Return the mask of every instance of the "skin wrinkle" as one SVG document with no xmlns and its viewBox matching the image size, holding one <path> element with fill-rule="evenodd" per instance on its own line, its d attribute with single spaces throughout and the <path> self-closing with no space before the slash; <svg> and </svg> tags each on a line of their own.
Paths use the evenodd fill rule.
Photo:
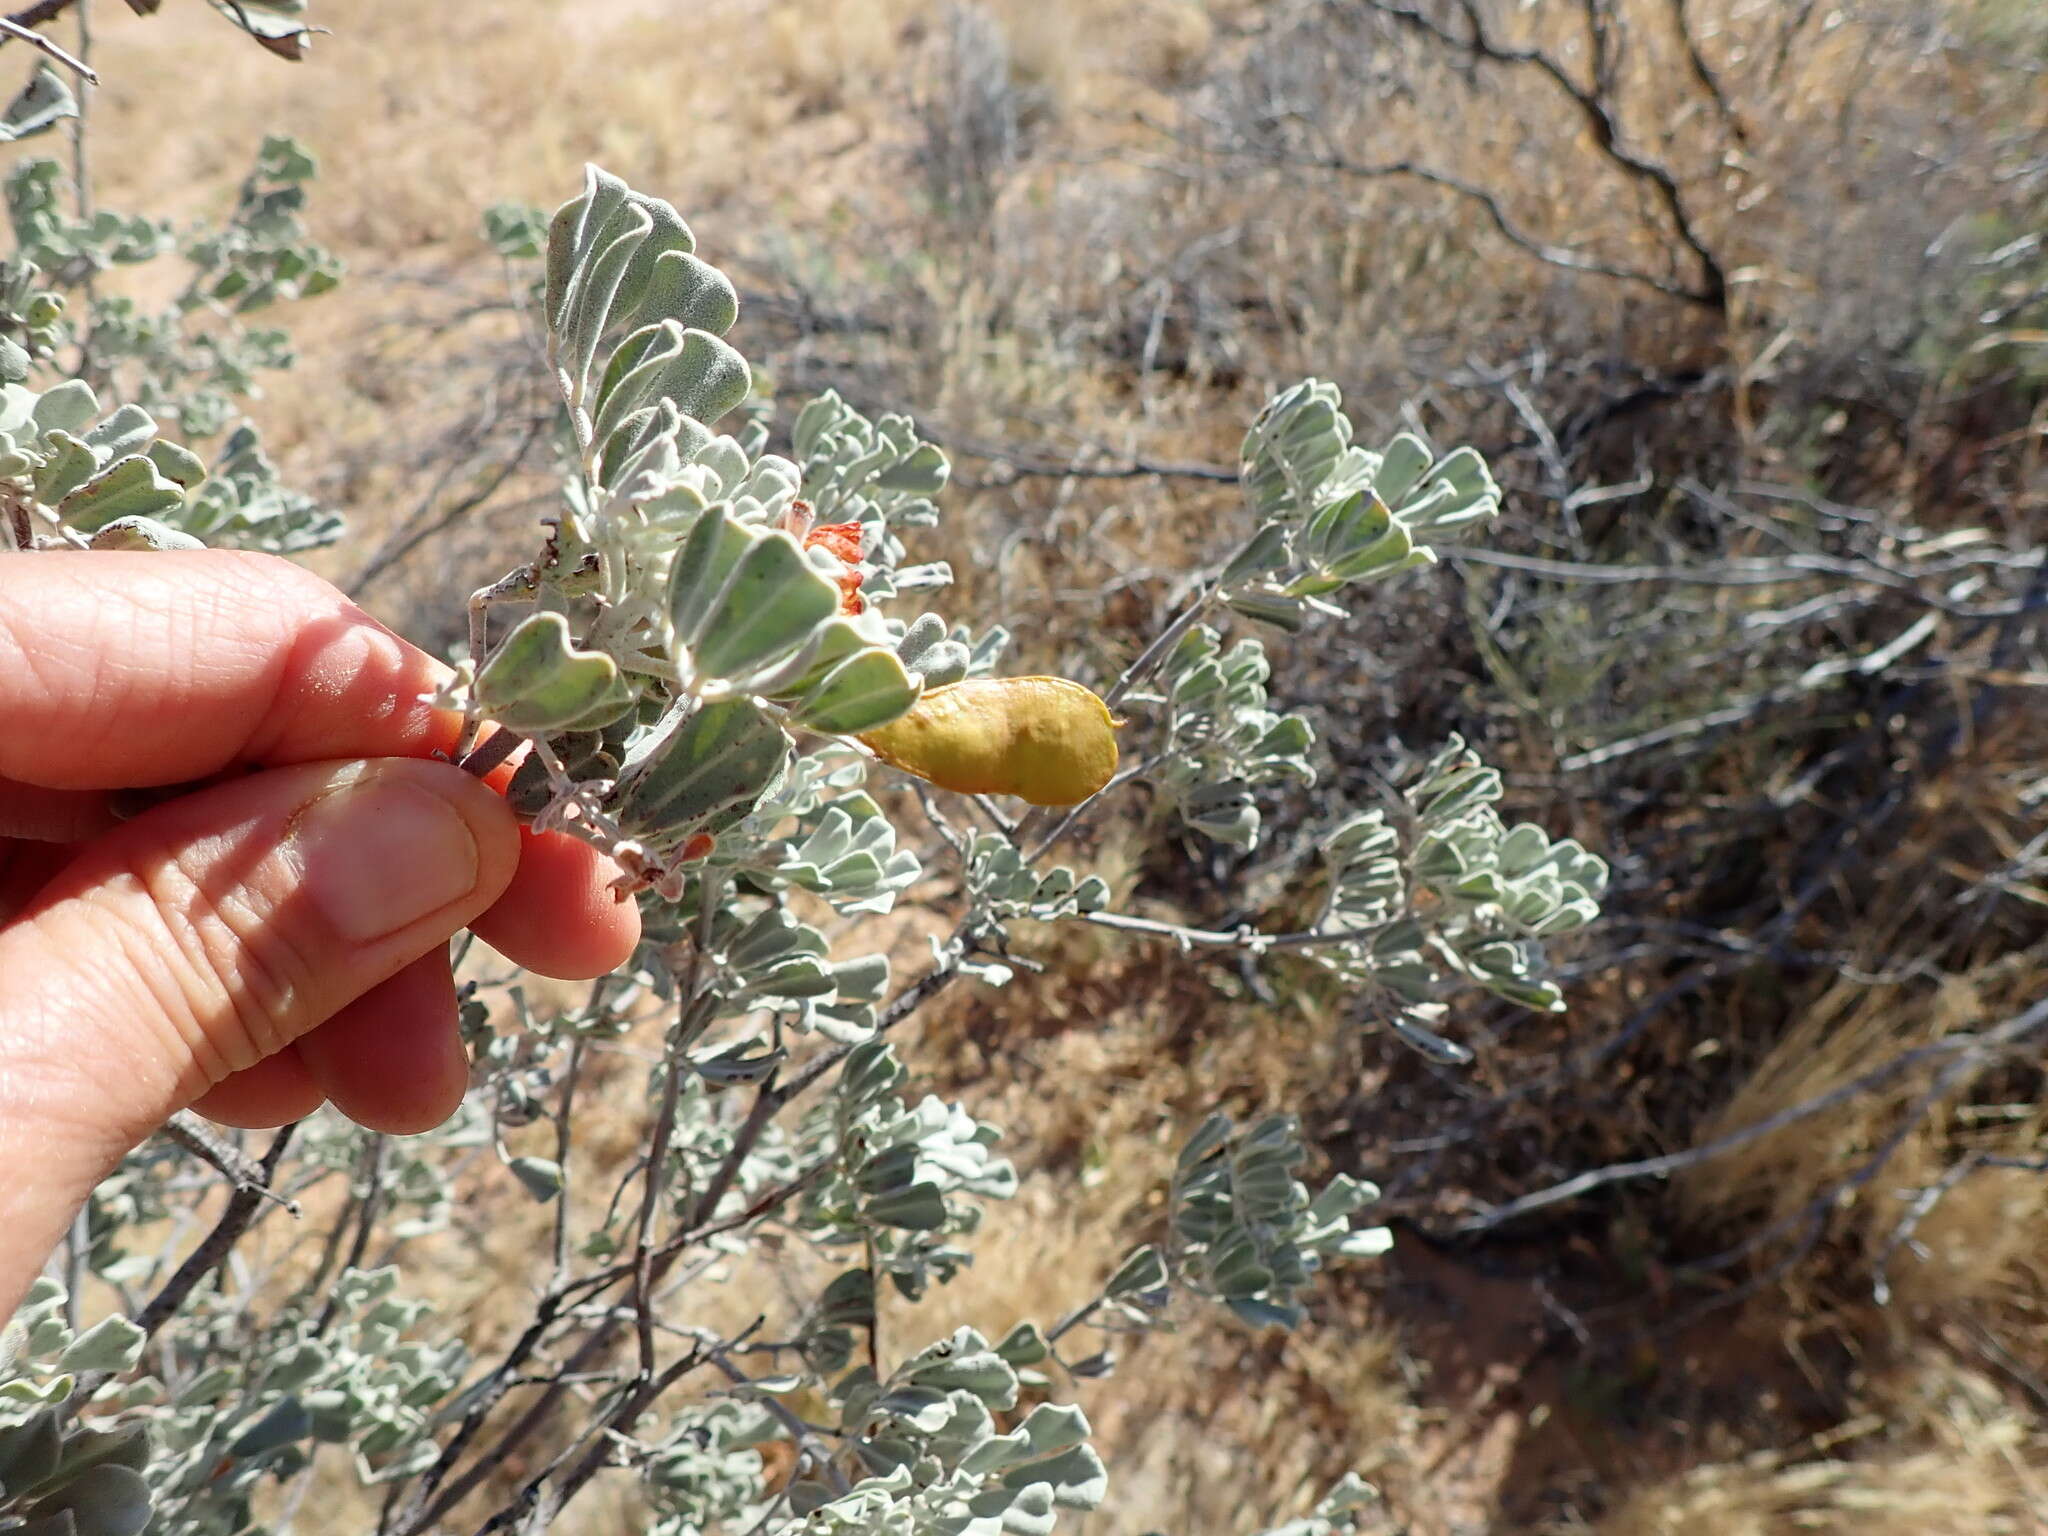
<svg viewBox="0 0 2048 1536">
<path fill-rule="evenodd" d="M 118 1066 L 122 1072 L 147 1074 L 200 1051 L 212 1054 L 189 1007 L 189 994 L 181 989 L 165 992 L 162 958 L 140 942 L 143 937 L 117 910 L 106 910 L 104 923 L 91 921 L 103 908 L 96 891 L 93 899 L 66 906 L 53 915 L 63 926 L 50 935 L 55 947 L 39 951 L 69 956 L 98 956 L 100 961 L 87 969 L 74 963 L 64 973 L 46 969 L 37 973 L 41 986 L 20 1000 L 42 1027 L 9 1056 L 10 1074 L 26 1063 L 39 1063 L 79 1085 L 64 1102 L 83 1108 L 105 1101 L 104 1076 L 110 1066 L 87 1042 L 81 1043 L 72 1017 L 82 1009 L 95 1018 L 121 1018 L 141 1025 L 157 1037 L 157 1048 L 141 1057 L 128 1053 Z M 0 975 L 12 971 L 0 941 Z M 11 998 L 8 1025 L 14 1028 L 16 1000 Z M 117 1136 L 128 1134 L 126 1127 L 102 1127 Z M 182 1025 L 173 1013 L 187 1015 Z"/>
<path fill-rule="evenodd" d="M 89 586 L 74 566 L 37 587 L 35 603 L 5 601 L 10 590 L 0 586 L 0 667 L 22 712 L 59 719 L 74 742 L 83 739 L 91 750 L 69 752 L 63 783 L 82 788 L 95 756 L 120 765 L 121 782 L 181 783 L 233 766 L 357 755 L 354 742 L 387 739 L 396 755 L 419 755 L 453 746 L 460 722 L 420 700 L 444 679 L 449 669 L 415 650 L 308 572 L 274 557 L 242 554 L 206 558 L 207 579 L 179 583 L 138 568 L 104 590 Z M 162 659 L 171 654 L 190 658 L 156 716 L 144 724 L 141 753 L 133 729 L 115 705 L 162 678 Z M 38 743 L 0 735 L 0 775 L 55 784 Z M 92 613 L 87 639 L 75 621 L 48 624 L 51 610 Z M 131 771 L 139 756 L 151 760 L 145 774 Z M 121 562 L 132 557 L 101 553 L 94 559 Z"/>
<path fill-rule="evenodd" d="M 116 973 L 133 977 L 146 995 L 134 1006 L 134 1016 L 146 1022 L 159 1039 L 158 1057 L 167 1063 L 190 1059 L 204 1081 L 215 1081 L 229 1069 L 225 1042 L 212 1037 L 194 1002 L 203 994 L 204 956 L 196 958 L 184 941 L 187 935 L 166 924 L 153 934 L 131 917 L 141 904 L 152 900 L 147 880 L 137 872 L 123 870 L 82 895 L 63 915 L 76 917 L 86 932 L 76 952 L 85 954 L 110 941 L 120 950 L 122 962 Z M 88 914 L 99 916 L 99 923 L 87 921 Z"/>
<path fill-rule="evenodd" d="M 27 1049 L 0 1074 L 0 1118 L 37 1126 L 42 1134 L 55 1139 L 67 1134 L 79 1145 L 112 1142 L 105 1159 L 109 1164 L 127 1150 L 123 1127 L 109 1125 L 100 1109 L 106 1094 L 94 1082 L 104 1072 L 104 1063 L 81 1059 L 78 1053 L 60 1054 L 51 1047 L 71 1032 L 62 1009 L 72 1000 L 35 997 L 17 1014 L 10 1015 L 10 1027 L 19 1028 Z"/>
<path fill-rule="evenodd" d="M 186 959 L 191 972 L 185 1012 L 198 1020 L 191 999 L 218 997 L 228 1000 L 236 1028 L 228 1039 L 217 1024 L 198 1024 L 201 1033 L 215 1049 L 221 1065 L 205 1069 L 206 1087 L 284 1047 L 293 1037 L 284 1024 L 309 989 L 316 968 L 291 938 L 297 923 L 281 911 L 272 893 L 297 890 L 303 877 L 289 834 L 291 826 L 307 807 L 301 805 L 279 830 L 260 818 L 177 849 L 159 865 L 138 874 L 166 936 Z M 346 771 L 343 779 L 353 783 L 360 771 Z"/>
</svg>

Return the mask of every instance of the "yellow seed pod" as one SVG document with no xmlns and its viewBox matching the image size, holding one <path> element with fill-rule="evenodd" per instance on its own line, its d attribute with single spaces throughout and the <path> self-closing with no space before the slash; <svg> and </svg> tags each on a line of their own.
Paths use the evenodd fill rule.
<svg viewBox="0 0 2048 1536">
<path fill-rule="evenodd" d="M 928 690 L 906 715 L 858 738 L 885 763 L 957 793 L 1013 794 L 1036 806 L 1064 806 L 1080 803 L 1108 783 L 1118 764 L 1116 725 L 1102 699 L 1080 684 L 1057 677 L 975 678 Z"/>
</svg>

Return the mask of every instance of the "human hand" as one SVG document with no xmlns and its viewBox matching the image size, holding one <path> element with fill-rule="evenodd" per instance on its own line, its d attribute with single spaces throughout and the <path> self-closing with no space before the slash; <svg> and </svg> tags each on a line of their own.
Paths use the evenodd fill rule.
<svg viewBox="0 0 2048 1536">
<path fill-rule="evenodd" d="M 445 941 L 465 925 L 517 962 L 558 978 L 598 976 L 626 961 L 638 936 L 637 910 L 606 892 L 614 868 L 572 838 L 526 833 L 490 786 L 431 754 L 455 748 L 460 720 L 421 702 L 447 670 L 377 624 L 324 582 L 283 560 L 221 552 L 41 552 L 0 559 L 0 1320 L 9 1315 L 94 1183 L 177 1109 L 189 1107 L 233 1126 L 283 1125 L 328 1101 L 369 1128 L 400 1133 L 424 1131 L 455 1111 L 468 1080 Z M 121 821 L 111 792 L 211 782 Z"/>
</svg>

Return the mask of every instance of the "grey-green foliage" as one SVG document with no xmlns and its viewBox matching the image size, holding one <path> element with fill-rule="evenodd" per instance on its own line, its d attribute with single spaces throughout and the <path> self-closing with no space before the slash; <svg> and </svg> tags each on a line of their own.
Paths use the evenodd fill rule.
<svg viewBox="0 0 2048 1536">
<path fill-rule="evenodd" d="M 77 98 L 61 74 L 48 63 L 38 61 L 25 84 L 0 114 L 0 142 L 15 142 L 47 131 L 63 120 L 78 117 Z"/>
<path fill-rule="evenodd" d="M 1311 725 L 1301 714 L 1279 714 L 1268 707 L 1269 662 L 1262 644 L 1256 637 L 1242 637 L 1225 652 L 1215 629 L 1199 624 L 1182 636 L 1161 665 L 1160 693 L 1151 700 L 1164 706 L 1166 739 L 1150 778 L 1191 828 L 1217 841 L 1249 849 L 1258 841 L 1261 817 L 1251 795 L 1255 787 L 1288 778 L 1314 783 L 1315 772 L 1309 758 L 1315 738 Z"/>
<path fill-rule="evenodd" d="M 1080 1408 L 1040 1401 L 1004 1433 L 994 1415 L 1016 1411 L 1022 1382 L 1019 1368 L 1040 1357 L 1033 1336 L 1019 1331 L 995 1346 L 973 1328 L 963 1328 L 915 1354 L 880 1380 L 863 1364 L 832 1385 L 840 1428 L 867 1475 L 843 1489 L 821 1479 L 801 1479 L 788 1489 L 791 1512 L 802 1518 L 781 1528 L 786 1536 L 1003 1536 L 1047 1536 L 1062 1509 L 1085 1512 L 1099 1506 L 1107 1492 L 1107 1471 L 1089 1442 L 1090 1426 Z"/>
<path fill-rule="evenodd" d="M 315 1332 L 313 1314 L 289 1310 L 248 1341 L 250 1365 L 224 1359 L 179 1381 L 177 1393 L 150 1419 L 162 1443 L 150 1469 L 160 1527 L 203 1536 L 233 1536 L 251 1525 L 250 1500 L 263 1483 L 289 1480 L 303 1473 L 320 1445 L 346 1446 L 359 1478 L 372 1484 L 416 1471 L 437 1449 L 430 1435 L 436 1412 L 460 1387 L 468 1360 L 462 1341 L 421 1338 L 421 1325 L 433 1317 L 429 1303 L 399 1297 L 397 1269 L 341 1272 L 327 1293 L 310 1301 L 316 1313 L 330 1300 L 335 1308 L 324 1332 Z M 230 1338 L 238 1324 L 224 1315 Z"/>
<path fill-rule="evenodd" d="M 280 57 L 294 61 L 303 58 L 312 36 L 322 30 L 304 19 L 308 10 L 307 0 L 208 0 L 213 9 L 268 51 Z M 132 9 L 152 12 L 162 0 L 129 0 Z"/>
<path fill-rule="evenodd" d="M 967 876 L 976 909 L 997 920 L 1021 916 L 1043 921 L 1103 910 L 1110 896 L 1105 882 L 1098 876 L 1077 877 L 1069 867 L 1059 865 L 1044 871 L 1026 860 L 1013 842 L 996 834 L 977 834 L 972 838 L 967 854 Z"/>
<path fill-rule="evenodd" d="M 157 433 L 166 426 L 188 441 L 213 437 L 234 423 L 238 400 L 255 394 L 260 371 L 291 366 L 292 353 L 284 331 L 245 325 L 243 317 L 280 301 L 318 295 L 338 282 L 339 262 L 309 238 L 301 216 L 315 164 L 295 140 L 266 138 L 227 218 L 180 234 L 167 223 L 100 210 L 85 218 L 68 212 L 65 174 L 55 160 L 27 160 L 8 174 L 4 193 L 17 249 L 0 267 L 0 495 L 12 504 L 11 542 L 84 542 L 117 549 L 187 549 L 200 544 L 291 553 L 329 543 L 341 533 L 341 518 L 281 484 L 251 425 L 236 425 L 208 466 L 200 452 Z M 92 289 L 88 280 L 111 267 L 151 262 L 174 253 L 186 264 L 182 287 L 168 304 L 149 309 L 129 295 Z"/>
<path fill-rule="evenodd" d="M 1420 437 L 1403 433 L 1376 453 L 1357 446 L 1336 385 L 1312 378 L 1278 394 L 1263 409 L 1244 439 L 1240 460 L 1242 492 L 1257 529 L 1222 573 L 1222 595 L 1239 613 L 1293 632 L 1317 614 L 1341 613 L 1327 599 L 1347 586 L 1380 580 L 1436 559 L 1427 540 L 1457 537 L 1497 515 L 1500 494 L 1479 454 L 1465 447 L 1439 459 Z"/>
<path fill-rule="evenodd" d="M 1321 844 L 1330 882 L 1314 931 L 1332 939 L 1307 951 L 1345 980 L 1388 1002 L 1387 1018 L 1408 1041 L 1446 1060 L 1465 1060 L 1470 1053 L 1436 1034 L 1451 989 L 1472 983 L 1519 1005 L 1543 1011 L 1562 1011 L 1562 993 L 1544 977 L 1543 941 L 1582 928 L 1595 917 L 1609 876 L 1605 863 L 1572 839 L 1553 840 L 1535 824 L 1508 825 L 1495 809 L 1502 793 L 1501 777 L 1455 736 L 1402 785 L 1399 814 L 1378 808 L 1355 814 L 1331 830 Z"/>
<path fill-rule="evenodd" d="M 257 393 L 260 373 L 290 367 L 294 357 L 285 331 L 249 325 L 246 318 L 279 302 L 314 297 L 335 288 L 342 274 L 340 260 L 310 237 L 302 217 L 317 164 L 296 140 L 278 134 L 265 138 L 225 218 L 181 232 L 168 223 L 99 209 L 85 219 L 66 211 L 66 175 L 54 160 L 32 160 L 15 167 L 6 181 L 6 202 L 16 242 L 16 261 L 29 264 L 57 291 L 72 291 L 80 300 L 38 326 L 19 320 L 34 353 L 45 357 L 64 345 L 82 347 L 95 380 L 143 406 L 189 439 L 212 437 L 234 422 L 237 401 Z M 147 263 L 175 254 L 185 265 L 178 289 L 168 303 L 152 307 L 123 292 L 85 294 L 80 285 L 93 274 L 112 267 Z"/>
<path fill-rule="evenodd" d="M 151 1517 L 150 1486 L 141 1475 L 150 1465 L 150 1428 L 139 1419 L 84 1427 L 65 1413 L 83 1374 L 123 1372 L 135 1366 L 145 1339 L 141 1329 L 117 1314 L 79 1332 L 66 1322 L 66 1292 L 58 1283 L 45 1277 L 35 1283 L 15 1317 L 0 1333 L 0 1529 L 67 1530 L 75 1536 L 136 1536 Z"/>
<path fill-rule="evenodd" d="M 1205 1119 L 1178 1156 L 1170 1202 L 1170 1233 L 1164 1257 L 1174 1281 L 1223 1303 L 1247 1322 L 1295 1327 L 1303 1318 L 1297 1297 L 1325 1262 L 1374 1257 L 1392 1245 L 1385 1228 L 1352 1228 L 1350 1215 L 1378 1198 L 1377 1189 L 1339 1174 L 1313 1197 L 1295 1172 L 1307 1158 L 1298 1123 L 1292 1115 L 1271 1114 L 1242 1130 L 1220 1112 Z M 1133 1295 L 1150 1288 L 1139 1277 L 1124 1282 Z"/>
<path fill-rule="evenodd" d="M 970 645 L 931 614 L 910 625 L 881 617 L 870 602 L 950 579 L 943 566 L 903 568 L 896 526 L 929 526 L 948 471 L 943 455 L 899 415 L 872 422 L 830 393 L 807 405 L 793 426 L 794 461 L 768 452 L 758 422 L 719 436 L 715 424 L 746 399 L 751 372 L 723 335 L 738 314 L 731 281 L 697 254 L 694 236 L 674 209 L 591 167 L 583 192 L 546 224 L 513 206 L 491 212 L 486 233 L 510 261 L 539 248 L 544 260 L 538 298 L 574 447 L 568 509 L 542 557 L 478 599 L 533 602 L 537 609 L 473 657 L 473 679 L 447 700 L 543 738 L 515 791 L 541 827 L 566 826 L 614 854 L 634 881 L 675 899 L 694 868 L 742 865 L 750 880 L 882 909 L 917 873 L 866 801 L 808 805 L 800 844 L 779 835 L 778 818 L 800 813 L 778 792 L 799 769 L 799 741 L 866 732 L 904 713 L 931 679 L 951 680 L 992 662 L 1001 634 Z M 857 772 L 832 788 L 857 795 Z"/>
<path fill-rule="evenodd" d="M 281 485 L 252 428 L 241 428 L 229 438 L 212 470 L 184 446 L 157 436 L 157 423 L 147 410 L 133 402 L 105 412 L 92 386 L 74 378 L 39 392 L 18 384 L 0 384 L 0 497 L 12 509 L 14 542 L 21 538 L 112 548 L 193 548 L 201 545 L 292 552 L 330 542 L 341 530 L 339 518 Z"/>
<path fill-rule="evenodd" d="M 951 570 L 943 561 L 910 566 L 902 564 L 906 549 L 895 530 L 935 526 L 939 516 L 935 499 L 950 479 L 950 465 L 939 447 L 921 438 L 909 416 L 889 413 L 871 421 L 829 389 L 805 405 L 792 426 L 792 448 L 803 473 L 804 490 L 818 523 L 857 523 L 865 532 L 866 594 L 878 600 L 950 584 Z"/>
<path fill-rule="evenodd" d="M 757 1403 L 726 1401 L 680 1411 L 671 1418 L 666 1436 L 651 1446 L 644 1463 L 643 1486 L 656 1517 L 648 1536 L 692 1536 L 727 1527 L 745 1529 L 759 1519 L 766 1494 L 763 1457 L 758 1447 L 782 1439 L 786 1432 L 781 1423 Z"/>
<path fill-rule="evenodd" d="M 1382 1510 L 1384 1506 L 1377 1491 L 1354 1473 L 1347 1473 L 1318 1503 L 1309 1517 L 1290 1521 L 1262 1532 L 1259 1536 L 1334 1536 L 1359 1530 L 1361 1520 Z"/>
<path fill-rule="evenodd" d="M 874 1264 L 905 1297 L 918 1298 L 933 1284 L 948 1281 L 969 1258 L 957 1241 L 979 1229 L 983 1199 L 1010 1199 L 1017 1186 L 1012 1164 L 992 1153 L 1001 1132 L 931 1095 L 907 1104 L 902 1091 L 908 1073 L 886 1041 L 858 1046 L 847 1059 L 838 1092 L 813 1118 L 802 1139 L 804 1161 L 830 1156 L 829 1171 L 805 1192 L 798 1221 L 814 1240 L 828 1246 L 864 1247 Z"/>
</svg>

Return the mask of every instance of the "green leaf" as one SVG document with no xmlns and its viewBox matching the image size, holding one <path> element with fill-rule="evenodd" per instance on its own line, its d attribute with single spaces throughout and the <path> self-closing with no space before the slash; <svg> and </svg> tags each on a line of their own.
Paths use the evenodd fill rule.
<svg viewBox="0 0 2048 1536">
<path fill-rule="evenodd" d="M 717 813 L 758 800 L 784 769 L 791 752 L 788 736 L 748 700 L 732 699 L 703 705 L 692 711 L 687 703 L 674 710 L 644 749 L 633 753 L 622 767 L 615 815 L 629 834 L 659 843 L 681 839 L 697 823 Z"/>
<path fill-rule="evenodd" d="M 1088 1511 L 1098 1507 L 1107 1494 L 1107 1472 L 1100 1458 L 1090 1446 L 1082 1443 L 1054 1458 L 1013 1469 L 1004 1476 L 1004 1485 L 1018 1487 L 1042 1483 L 1051 1487 L 1054 1503 L 1064 1508 Z"/>
<path fill-rule="evenodd" d="M 669 320 L 691 329 L 721 337 L 737 319 L 738 301 L 733 285 L 724 272 L 684 250 L 672 249 L 660 252 L 651 265 L 636 317 L 643 322 Z"/>
<path fill-rule="evenodd" d="M 138 1361 L 147 1335 L 125 1316 L 112 1315 L 80 1334 L 64 1350 L 57 1361 L 59 1369 L 68 1372 L 120 1372 L 130 1368 Z"/>
<path fill-rule="evenodd" d="M 63 1444 L 60 1472 L 67 1476 L 91 1467 L 109 1463 L 124 1466 L 139 1473 L 146 1470 L 151 1450 L 150 1432 L 146 1423 L 132 1422 L 112 1430 L 82 1429 L 71 1434 Z"/>
<path fill-rule="evenodd" d="M 761 530 L 742 523 L 723 509 L 714 509 L 699 517 L 672 562 L 667 605 L 675 638 L 684 645 L 692 645 L 706 627 L 735 568 L 752 547 Z"/>
<path fill-rule="evenodd" d="M 107 1464 L 91 1468 L 36 1505 L 33 1512 L 39 1516 L 67 1512 L 75 1522 L 79 1536 L 138 1536 L 150 1519 L 151 1510 L 148 1486 L 138 1473 L 123 1465 Z"/>
<path fill-rule="evenodd" d="M 63 119 L 79 117 L 77 99 L 64 79 L 46 63 L 38 63 L 23 87 L 0 115 L 0 142 L 13 142 L 46 132 Z"/>
<path fill-rule="evenodd" d="M 5 1490 L 0 1498 L 10 1498 L 30 1491 L 57 1471 L 63 1437 L 54 1410 L 46 1408 L 36 1412 L 23 1423 L 0 1431 L 0 1488 Z"/>
<path fill-rule="evenodd" d="M 1019 1322 L 995 1347 L 997 1354 L 1012 1366 L 1028 1366 L 1040 1363 L 1050 1357 L 1051 1349 L 1035 1321 Z"/>
<path fill-rule="evenodd" d="M 809 691 L 791 711 L 792 723 L 809 729 L 832 734 L 855 734 L 873 729 L 900 717 L 916 703 L 922 689 L 911 679 L 898 655 L 882 648 L 869 648 L 840 663 Z"/>
<path fill-rule="evenodd" d="M 541 1203 L 552 1201 L 563 1189 L 563 1174 L 560 1164 L 550 1159 L 534 1156 L 520 1156 L 510 1160 L 506 1165 L 534 1200 Z"/>
<path fill-rule="evenodd" d="M 867 1218 L 881 1225 L 913 1230 L 937 1230 L 946 1224 L 947 1214 L 943 1198 L 937 1187 L 926 1180 L 870 1199 L 862 1210 Z"/>
<path fill-rule="evenodd" d="M 35 402 L 31 414 L 36 427 L 42 432 L 61 431 L 73 434 L 82 434 L 99 413 L 97 398 L 91 387 L 81 379 L 63 381 L 44 392 Z"/>
<path fill-rule="evenodd" d="M 82 441 L 64 429 L 54 428 L 45 432 L 43 439 L 49 454 L 34 472 L 33 482 L 37 499 L 46 505 L 54 507 L 73 491 L 87 483 L 98 470 L 99 460 Z"/>
<path fill-rule="evenodd" d="M 279 1399 L 262 1417 L 242 1431 L 229 1446 L 226 1454 L 238 1458 L 253 1458 L 282 1448 L 310 1436 L 313 1428 L 312 1418 L 307 1408 L 295 1394 Z"/>
<path fill-rule="evenodd" d="M 798 650 L 816 628 L 838 612 L 840 596 L 837 586 L 810 562 L 792 535 L 777 529 L 758 536 L 738 562 L 691 646 L 693 663 L 700 676 L 736 678 Z"/>
<path fill-rule="evenodd" d="M 489 713 L 502 724 L 522 733 L 593 729 L 620 717 L 634 703 L 634 695 L 609 655 L 576 650 L 570 640 L 567 621 L 560 613 L 544 612 L 527 617 L 501 643 L 477 675 L 476 693 Z"/>
<path fill-rule="evenodd" d="M 1148 1244 L 1132 1251 L 1105 1285 L 1104 1295 L 1112 1299 L 1124 1299 L 1155 1292 L 1168 1284 L 1168 1276 L 1162 1255 L 1156 1246 Z M 1189 1166 L 1183 1153 L 1183 1168 Z"/>
<path fill-rule="evenodd" d="M 61 519 L 80 532 L 88 533 L 121 518 L 151 518 L 185 505 L 185 488 L 160 476 L 153 461 L 140 454 L 118 460 L 92 480 L 65 496 L 56 508 Z"/>
<path fill-rule="evenodd" d="M 179 444 L 159 439 L 147 446 L 146 455 L 164 478 L 189 490 L 201 484 L 207 477 L 206 465 L 198 456 Z"/>
<path fill-rule="evenodd" d="M 1301 633 L 1315 608 L 1301 597 L 1268 591 L 1239 592 L 1227 593 L 1225 600 L 1230 608 L 1243 616 L 1274 627 L 1291 634 Z"/>
</svg>

